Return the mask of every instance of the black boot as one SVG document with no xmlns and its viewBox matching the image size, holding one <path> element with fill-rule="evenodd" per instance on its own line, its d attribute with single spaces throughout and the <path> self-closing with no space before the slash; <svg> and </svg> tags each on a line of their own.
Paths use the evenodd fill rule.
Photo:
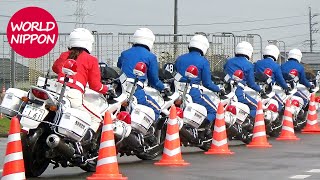
<svg viewBox="0 0 320 180">
<path fill-rule="evenodd" d="M 251 142 L 252 138 L 253 135 L 251 133 L 247 132 L 243 132 L 241 135 L 240 139 L 242 139 L 240 140 L 246 144 L 249 144 Z"/>
<path fill-rule="evenodd" d="M 248 130 L 246 131 L 252 132 L 254 127 L 255 119 L 254 117 L 248 116 L 248 118 L 243 122 L 242 127 L 242 128 Z"/>
<path fill-rule="evenodd" d="M 239 140 L 239 134 L 242 134 L 242 129 L 241 125 L 239 125 L 236 123 L 232 125 L 227 129 L 227 134 L 229 139 L 231 140 L 235 138 Z"/>
<path fill-rule="evenodd" d="M 204 128 L 203 137 L 200 138 L 204 140 L 205 140 L 213 138 L 212 137 L 212 131 L 213 125 L 212 127 L 213 122 L 211 122 L 207 119 L 205 119 L 202 124 L 201 124 L 199 128 Z"/>
</svg>

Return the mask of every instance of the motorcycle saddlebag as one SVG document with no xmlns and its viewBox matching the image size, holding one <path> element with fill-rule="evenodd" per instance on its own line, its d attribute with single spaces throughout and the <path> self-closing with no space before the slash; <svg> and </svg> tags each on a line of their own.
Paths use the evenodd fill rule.
<svg viewBox="0 0 320 180">
<path fill-rule="evenodd" d="M 2 102 L 0 106 L 0 112 L 8 116 L 12 117 L 16 115 L 17 115 L 17 111 L 18 111 L 22 103 L 21 97 L 27 96 L 28 93 L 25 91 L 19 89 L 13 88 L 9 88 L 5 93 L 5 95 Z"/>
<path fill-rule="evenodd" d="M 86 112 L 77 109 L 71 108 L 67 108 L 63 113 L 61 118 L 58 124 L 57 132 L 63 135 L 76 141 L 81 141 L 82 138 L 86 133 L 89 128 L 91 123 L 91 119 L 90 115 Z"/>
<path fill-rule="evenodd" d="M 203 121 L 206 117 L 207 115 L 207 111 L 205 107 L 201 105 L 194 103 L 188 103 L 184 111 L 184 123 L 185 123 L 195 128 L 197 128 L 201 125 Z"/>
</svg>

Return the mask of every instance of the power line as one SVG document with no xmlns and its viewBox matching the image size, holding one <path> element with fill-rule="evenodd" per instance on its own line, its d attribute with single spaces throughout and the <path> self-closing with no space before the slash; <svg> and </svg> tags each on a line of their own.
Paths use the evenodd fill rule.
<svg viewBox="0 0 320 180">
<path fill-rule="evenodd" d="M 285 19 L 299 17 L 308 16 L 306 15 L 302 15 L 298 16 L 291 16 L 276 18 L 264 19 L 248 20 L 242 21 L 224 22 L 203 23 L 193 24 L 183 24 L 177 25 L 182 27 L 185 26 L 199 26 L 218 25 L 229 24 L 248 23 L 264 21 L 267 21 Z M 85 22 L 82 24 L 92 25 L 117 26 L 154 26 L 171 27 L 175 25 L 169 24 L 128 24 L 110 23 L 97 23 L 89 22 Z M 72 21 L 56 21 L 60 23 L 73 24 L 78 22 Z M 12 16 L 0 15 L 0 17 L 10 17 Z"/>
<path fill-rule="evenodd" d="M 307 33 L 303 34 L 301 34 L 289 36 L 284 37 L 276 38 L 278 40 L 291 38 L 303 36 L 310 35 Z"/>
<path fill-rule="evenodd" d="M 248 31 L 259 30 L 270 29 L 274 29 L 286 27 L 296 26 L 308 24 L 309 23 L 300 23 L 296 24 L 293 24 L 278 26 L 267 27 L 259 28 L 250 29 L 242 30 L 230 31 L 233 32 L 241 32 Z"/>
<path fill-rule="evenodd" d="M 263 19 L 249 20 L 239 21 L 223 22 L 218 22 L 208 23 L 204 23 L 188 24 L 183 24 L 178 26 L 196 26 L 200 25 L 198 26 L 205 25 L 216 25 L 231 24 L 248 23 L 254 22 L 267 21 L 276 20 L 292 18 L 299 17 L 303 17 L 308 15 L 300 15 L 298 16 L 290 16 L 277 18 Z"/>
</svg>

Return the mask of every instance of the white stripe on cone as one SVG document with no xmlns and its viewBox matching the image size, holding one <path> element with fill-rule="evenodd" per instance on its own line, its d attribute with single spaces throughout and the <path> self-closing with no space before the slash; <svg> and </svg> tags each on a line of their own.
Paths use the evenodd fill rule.
<svg viewBox="0 0 320 180">
<path fill-rule="evenodd" d="M 257 110 L 256 112 L 257 116 L 259 114 L 263 114 L 263 110 L 259 109 L 261 110 Z"/>
<path fill-rule="evenodd" d="M 287 116 L 283 116 L 283 122 L 284 120 L 288 121 L 293 122 L 292 118 Z"/>
<path fill-rule="evenodd" d="M 171 135 L 170 134 L 166 134 L 166 140 L 167 140 L 171 141 L 179 138 L 179 133 L 175 133 Z"/>
<path fill-rule="evenodd" d="M 307 124 L 314 125 L 318 123 L 317 120 L 311 120 L 313 121 L 309 120 L 308 119 Z"/>
<path fill-rule="evenodd" d="M 169 119 L 169 121 L 167 122 L 169 125 L 173 125 L 177 124 L 177 119 Z"/>
<path fill-rule="evenodd" d="M 109 125 L 104 125 L 102 129 L 102 132 L 110 131 L 113 130 L 113 125 L 111 124 L 107 124 Z"/>
<path fill-rule="evenodd" d="M 117 157 L 116 156 L 113 156 L 109 157 L 103 158 L 99 160 L 98 159 L 97 166 L 106 165 L 104 164 L 109 164 L 117 162 Z"/>
<path fill-rule="evenodd" d="M 224 114 L 217 114 L 216 117 L 216 119 L 222 120 L 224 118 Z"/>
<path fill-rule="evenodd" d="M 223 145 L 226 144 L 227 144 L 227 139 L 222 139 L 224 140 L 218 141 L 213 139 L 212 142 L 213 145 L 218 146 L 218 147 Z"/>
<path fill-rule="evenodd" d="M 317 114 L 316 113 L 316 110 L 312 110 L 314 111 L 309 111 L 308 114 L 313 115 Z"/>
<path fill-rule="evenodd" d="M 219 127 L 215 125 L 214 128 L 215 133 L 216 132 L 220 132 L 218 133 L 225 131 L 226 129 L 226 127 L 224 126 Z"/>
<path fill-rule="evenodd" d="M 4 164 L 9 162 L 23 159 L 23 155 L 22 152 L 15 152 L 17 153 L 12 153 L 5 156 L 4 163 Z"/>
<path fill-rule="evenodd" d="M 19 172 L 21 173 L 16 173 L 7 175 L 2 177 L 1 180 L 25 180 L 26 179 L 25 174 L 25 172 Z"/>
<path fill-rule="evenodd" d="M 262 132 L 258 132 L 253 134 L 253 138 L 257 137 L 266 136 L 266 132 L 264 131 Z"/>
<path fill-rule="evenodd" d="M 100 145 L 100 149 L 107 147 L 110 147 L 115 146 L 114 140 L 109 140 L 102 142 Z"/>
<path fill-rule="evenodd" d="M 21 140 L 21 138 L 20 133 L 13 133 L 15 134 L 10 134 L 8 137 L 8 143 L 11 142 Z"/>
<path fill-rule="evenodd" d="M 168 155 L 169 156 L 173 156 L 178 154 L 181 153 L 180 147 L 177 148 L 172 150 L 170 150 L 166 148 L 164 148 L 163 153 L 164 154 Z"/>
<path fill-rule="evenodd" d="M 294 129 L 291 127 L 283 126 L 282 129 L 285 130 L 290 131 L 290 132 L 294 133 Z"/>
<path fill-rule="evenodd" d="M 265 121 L 259 121 L 254 123 L 254 127 L 265 125 L 264 122 Z"/>
</svg>

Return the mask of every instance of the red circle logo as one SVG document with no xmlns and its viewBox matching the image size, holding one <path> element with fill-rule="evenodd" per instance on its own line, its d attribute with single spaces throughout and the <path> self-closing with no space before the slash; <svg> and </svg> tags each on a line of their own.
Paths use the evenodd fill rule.
<svg viewBox="0 0 320 180">
<path fill-rule="evenodd" d="M 38 58 L 50 52 L 54 47 L 57 41 L 58 37 L 58 27 L 56 22 L 53 16 L 47 11 L 41 8 L 37 7 L 26 7 L 16 12 L 11 18 L 8 24 L 7 29 L 7 38 L 10 45 L 16 53 L 27 58 Z"/>
</svg>

